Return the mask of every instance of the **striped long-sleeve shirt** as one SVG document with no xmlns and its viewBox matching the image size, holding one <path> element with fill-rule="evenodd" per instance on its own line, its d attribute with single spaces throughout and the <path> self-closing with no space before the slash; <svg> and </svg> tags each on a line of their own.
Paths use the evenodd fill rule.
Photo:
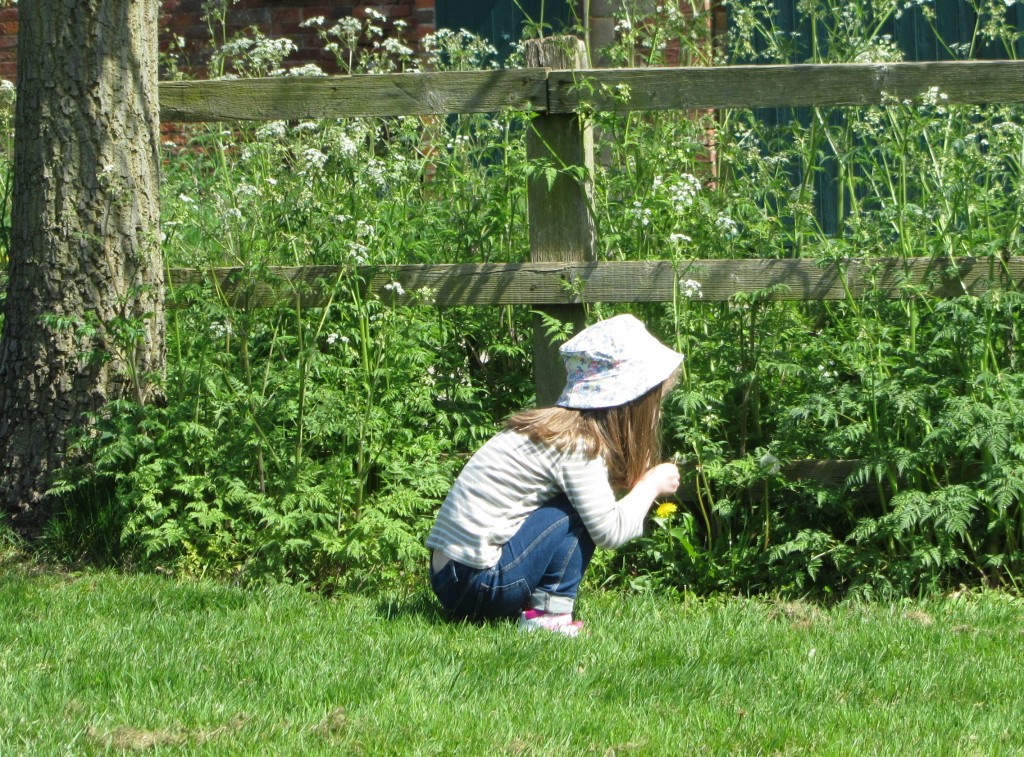
<svg viewBox="0 0 1024 757">
<path fill-rule="evenodd" d="M 442 506 L 425 544 L 428 548 L 440 550 L 446 557 L 470 566 L 488 568 L 498 564 L 502 546 L 514 536 L 528 515 L 548 500 L 564 492 L 578 513 L 595 543 L 603 548 L 615 548 L 642 534 L 643 520 L 656 495 L 648 487 L 638 486 L 618 501 L 609 483 L 606 465 L 601 457 L 590 459 L 580 452 L 559 451 L 533 442 L 526 435 L 506 430 L 489 439 L 471 458 L 458 477 Z"/>
</svg>

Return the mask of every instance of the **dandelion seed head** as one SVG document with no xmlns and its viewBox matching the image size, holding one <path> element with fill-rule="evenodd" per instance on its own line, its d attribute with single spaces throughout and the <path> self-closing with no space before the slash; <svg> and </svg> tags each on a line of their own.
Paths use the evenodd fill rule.
<svg viewBox="0 0 1024 757">
<path fill-rule="evenodd" d="M 781 469 L 781 462 L 777 457 L 769 453 L 765 453 L 759 460 L 759 465 L 767 470 L 771 475 L 775 475 L 779 473 Z"/>
</svg>

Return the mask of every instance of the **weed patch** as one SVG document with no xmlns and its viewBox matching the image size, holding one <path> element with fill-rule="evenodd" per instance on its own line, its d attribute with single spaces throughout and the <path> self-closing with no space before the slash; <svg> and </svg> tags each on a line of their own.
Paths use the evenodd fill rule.
<svg viewBox="0 0 1024 757">
<path fill-rule="evenodd" d="M 594 562 L 597 582 L 638 592 L 776 594 L 792 597 L 886 599 L 948 591 L 958 585 L 1017 588 L 1024 561 L 1024 359 L 1020 292 L 1008 289 L 935 300 L 928 287 L 903 280 L 897 299 L 871 287 L 836 301 L 780 302 L 778 285 L 739 293 L 724 303 L 704 298 L 702 260 L 803 259 L 844 267 L 851 259 L 976 258 L 997 275 L 1006 258 L 1024 253 L 1024 121 L 1020 105 L 953 105 L 931 86 L 915 96 L 868 107 L 794 109 L 772 115 L 740 107 L 713 113 L 585 113 L 597 136 L 593 213 L 600 260 L 670 260 L 678 272 L 678 290 L 670 303 L 589 306 L 591 320 L 629 309 L 687 358 L 678 387 L 665 402 L 665 449 L 684 462 L 683 498 L 658 509 L 643 540 Z M 532 126 L 525 114 L 510 111 L 445 118 L 354 119 L 195 127 L 185 143 L 164 146 L 163 249 L 168 265 L 204 270 L 231 265 L 250 288 L 267 283 L 272 266 L 333 265 L 341 272 L 318 284 L 328 304 L 304 309 L 299 286 L 290 305 L 259 309 L 227 296 L 213 281 L 170 292 L 166 403 L 114 402 L 90 420 L 52 492 L 69 503 L 45 537 L 45 554 L 73 565 L 106 564 L 249 584 L 300 583 L 328 594 L 422 585 L 426 531 L 453 478 L 470 453 L 512 412 L 532 403 L 532 315 L 526 307 L 431 309 L 395 281 L 380 294 L 367 294 L 366 271 L 385 275 L 402 263 L 521 262 L 527 258 L 526 177 L 559 169 L 527 160 L 523 136 Z M 906 9 L 898 3 L 827 2 L 806 4 L 806 33 L 782 34 L 770 3 L 731 3 L 727 43 L 711 44 L 712 19 L 698 7 L 688 16 L 669 4 L 642 11 L 624 5 L 608 60 L 622 66 L 752 62 L 887 62 L 903 55 L 886 31 Z M 411 59 L 400 35 L 386 41 L 372 15 L 363 20 L 309 22 L 344 71 L 357 72 L 493 67 L 493 50 L 471 35 L 440 32 L 425 43 L 429 61 Z M 212 76 L 287 76 L 288 44 L 259 35 L 225 38 L 227 3 L 206 8 L 214 46 Z M 968 39 L 943 45 L 952 57 L 967 58 L 993 46 L 1013 52 L 1021 38 L 1001 2 L 970 3 L 979 21 Z M 785 477 L 786 465 L 816 459 L 847 460 L 849 473 L 831 485 Z M 130 354 L 133 323 L 112 328 L 111 354 Z M 954 267 L 944 283 L 962 284 Z"/>
</svg>

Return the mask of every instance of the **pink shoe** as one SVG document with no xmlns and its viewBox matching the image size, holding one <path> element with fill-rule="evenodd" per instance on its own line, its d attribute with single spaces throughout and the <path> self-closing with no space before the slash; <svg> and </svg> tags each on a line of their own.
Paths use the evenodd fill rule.
<svg viewBox="0 0 1024 757">
<path fill-rule="evenodd" d="M 584 625 L 582 621 L 573 621 L 571 613 L 560 614 L 550 613 L 544 611 L 531 609 L 522 613 L 518 624 L 521 631 L 543 630 L 571 637 L 575 637 L 579 635 Z"/>
</svg>

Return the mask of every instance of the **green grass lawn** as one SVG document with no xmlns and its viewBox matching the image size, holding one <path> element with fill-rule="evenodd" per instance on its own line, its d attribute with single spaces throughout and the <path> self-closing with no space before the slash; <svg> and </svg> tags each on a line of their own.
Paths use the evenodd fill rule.
<svg viewBox="0 0 1024 757">
<path fill-rule="evenodd" d="M 1011 754 L 1024 752 L 1024 601 L 994 593 L 898 604 L 856 604 L 824 609 L 809 604 L 757 599 L 679 600 L 591 593 L 580 608 L 590 633 L 577 640 L 519 633 L 507 623 L 480 626 L 445 623 L 426 595 L 388 603 L 357 596 L 322 598 L 291 587 L 250 590 L 143 575 L 125 576 L 109 573 L 62 574 L 9 562 L 0 569 L 0 755 L 132 753 L 177 754 L 675 754 L 692 753 L 795 754 Z"/>
</svg>

